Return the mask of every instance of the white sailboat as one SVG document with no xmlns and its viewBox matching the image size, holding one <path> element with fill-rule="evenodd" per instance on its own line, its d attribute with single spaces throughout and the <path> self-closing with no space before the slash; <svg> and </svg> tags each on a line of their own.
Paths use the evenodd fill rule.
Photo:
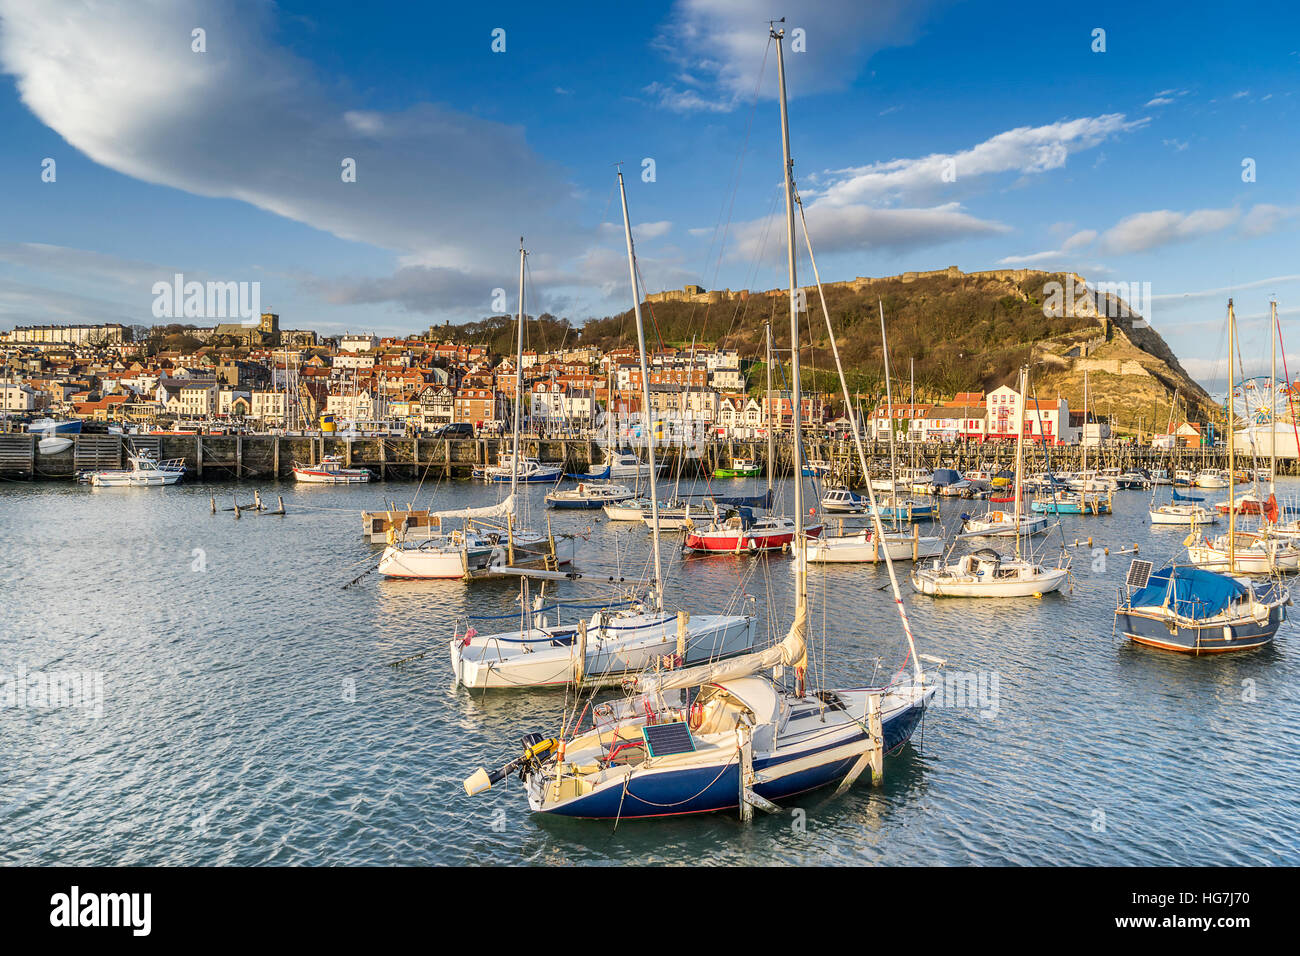
<svg viewBox="0 0 1300 956">
<path fill-rule="evenodd" d="M 602 684 L 619 681 L 667 657 L 679 666 L 703 663 L 750 652 L 754 641 L 753 614 L 715 614 L 691 616 L 685 612 L 669 613 L 664 608 L 654 429 L 647 429 L 647 442 L 654 579 L 650 600 L 616 610 L 598 611 L 590 621 L 566 627 L 522 612 L 521 627 L 507 632 L 484 635 L 457 632 L 450 642 L 451 665 L 458 683 L 470 688 L 518 688 L 562 684 Z M 621 168 L 618 177 L 623 208 L 630 278 L 638 336 L 643 408 L 650 410 L 649 375 L 633 241 Z"/>
<path fill-rule="evenodd" d="M 1186 539 L 1189 562 L 1199 567 L 1234 574 L 1267 574 L 1300 568 L 1300 549 L 1288 539 L 1260 533 L 1237 532 L 1237 508 L 1228 508 L 1228 533 L 1194 543 L 1195 530 Z M 1234 429 L 1233 424 L 1235 416 L 1234 389 L 1230 387 L 1227 406 L 1228 444 L 1228 468 L 1223 472 L 1230 502 L 1235 501 L 1234 492 L 1236 471 Z M 1235 346 L 1236 324 L 1232 299 L 1228 303 L 1228 346 L 1230 383 Z"/>
<path fill-rule="evenodd" d="M 911 577 L 913 586 L 921 593 L 937 597 L 1019 597 L 1037 595 L 1058 590 L 1068 578 L 1068 564 L 1049 568 L 1021 555 L 1021 534 L 1016 534 L 1014 557 L 1009 558 L 990 548 L 984 548 L 946 564 L 937 559 L 929 566 L 914 565 Z M 1027 368 L 1021 367 L 1019 385 L 1020 394 L 1014 492 L 1015 509 L 1012 515 L 1012 527 L 1018 528 L 1022 510 L 1022 490 L 1024 427 L 1024 402 L 1027 395 Z"/>
<path fill-rule="evenodd" d="M 630 689 L 638 696 L 601 707 L 589 732 L 565 726 L 556 739 L 527 734 L 522 755 L 494 772 L 479 769 L 464 782 L 467 794 L 481 793 L 517 770 L 522 778 L 531 808 L 536 812 L 583 818 L 647 818 L 738 809 L 742 820 L 750 820 L 754 806 L 770 812 L 778 810 L 773 801 L 837 782 L 843 792 L 870 767 L 873 782 L 880 781 L 885 754 L 905 745 L 936 690 L 926 685 L 901 600 L 897 604 L 911 651 L 912 673 L 884 687 L 808 692 L 803 681 L 807 664 L 808 588 L 803 548 L 796 547 L 797 578 L 794 621 L 782 643 L 731 661 L 643 675 Z M 785 170 L 792 338 L 795 517 L 800 542 L 803 538 L 802 450 L 792 181 L 786 113 L 782 32 L 771 30 L 777 45 Z M 793 668 L 793 689 L 780 681 Z"/>
</svg>

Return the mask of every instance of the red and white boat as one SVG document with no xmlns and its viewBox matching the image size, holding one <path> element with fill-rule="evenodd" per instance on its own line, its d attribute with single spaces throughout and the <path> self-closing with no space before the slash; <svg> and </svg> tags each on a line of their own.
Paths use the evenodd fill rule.
<svg viewBox="0 0 1300 956">
<path fill-rule="evenodd" d="M 336 484 L 369 482 L 372 474 L 368 468 L 343 468 L 343 458 L 337 455 L 326 455 L 318 465 L 304 465 L 294 461 L 293 476 L 298 482 Z"/>
<path fill-rule="evenodd" d="M 795 535 L 795 521 L 785 516 L 752 517 L 745 508 L 737 512 L 731 512 L 726 517 L 716 514 L 712 523 L 701 529 L 688 524 L 684 548 L 693 551 L 723 553 L 732 553 L 780 550 L 790 545 Z M 823 530 L 823 525 L 804 526 L 807 537 L 819 537 Z"/>
</svg>

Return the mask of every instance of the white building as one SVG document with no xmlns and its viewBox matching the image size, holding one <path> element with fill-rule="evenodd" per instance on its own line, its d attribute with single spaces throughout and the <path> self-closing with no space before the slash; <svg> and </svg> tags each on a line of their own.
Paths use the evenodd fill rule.
<svg viewBox="0 0 1300 956">
<path fill-rule="evenodd" d="M 1035 402 L 1031 400 L 1025 403 L 1024 414 L 1025 437 L 1052 444 L 1071 444 L 1079 441 L 1080 430 L 1071 426 L 1068 401 L 1058 396 L 1055 400 Z M 990 439 L 1016 440 L 1016 424 L 1020 419 L 1020 397 L 1018 392 L 1009 386 L 1003 386 L 987 394 L 987 432 Z"/>
</svg>

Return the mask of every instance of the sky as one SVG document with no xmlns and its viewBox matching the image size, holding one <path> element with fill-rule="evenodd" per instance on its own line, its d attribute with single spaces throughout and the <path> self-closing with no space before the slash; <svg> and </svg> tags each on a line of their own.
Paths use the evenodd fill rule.
<svg viewBox="0 0 1300 956">
<path fill-rule="evenodd" d="M 516 309 L 519 237 L 529 250 L 528 308 L 580 320 L 623 312 L 631 303 L 615 164 L 622 162 L 645 292 L 685 286 L 767 289 L 785 285 L 781 155 L 775 57 L 766 22 L 783 11 L 743 0 L 683 0 L 659 4 L 437 4 L 159 0 L 0 0 L 0 327 L 68 322 L 151 324 L 158 281 L 259 282 L 261 304 L 289 328 L 397 334 Z M 1300 372 L 1300 180 L 1300 11 L 1288 4 L 1096 3 L 1086 5 L 942 0 L 806 0 L 788 5 L 785 47 L 794 169 L 824 281 L 939 268 L 1073 270 L 1092 282 L 1133 282 L 1142 310 L 1196 379 L 1216 389 L 1226 373 L 1225 304 L 1234 298 L 1247 374 L 1267 372 L 1270 299 L 1277 298 L 1287 363 Z"/>
</svg>

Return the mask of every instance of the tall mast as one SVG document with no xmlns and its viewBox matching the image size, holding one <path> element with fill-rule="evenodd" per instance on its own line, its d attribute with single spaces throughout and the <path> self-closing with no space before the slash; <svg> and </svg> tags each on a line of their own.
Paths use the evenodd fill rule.
<svg viewBox="0 0 1300 956">
<path fill-rule="evenodd" d="M 894 523 L 897 528 L 899 522 L 898 513 L 900 506 L 898 487 L 895 436 L 895 422 L 893 418 L 891 376 L 883 307 L 883 300 L 878 299 L 882 337 L 882 349 L 885 368 L 887 408 L 887 416 L 889 424 L 890 459 L 891 463 L 890 498 L 894 511 Z"/>
<path fill-rule="evenodd" d="M 791 336 L 792 416 L 793 453 L 792 468 L 795 481 L 793 498 L 795 531 L 794 536 L 796 564 L 796 602 L 794 627 L 802 635 L 807 619 L 807 568 L 802 479 L 803 458 L 801 440 L 802 423 L 799 333 L 796 263 L 794 232 L 794 208 L 792 170 L 786 95 L 786 86 L 782 40 L 785 32 L 770 25 L 770 36 L 776 41 L 786 209 L 788 282 Z"/>
<path fill-rule="evenodd" d="M 766 389 L 765 400 L 767 423 L 767 461 L 766 465 L 767 487 L 769 498 L 773 488 L 773 474 L 775 466 L 775 436 L 772 425 L 772 379 L 773 341 L 771 324 L 768 320 L 765 324 L 766 354 Z"/>
<path fill-rule="evenodd" d="M 1277 304 L 1275 298 L 1271 304 L 1271 362 L 1270 387 L 1270 450 L 1271 451 L 1269 481 L 1271 493 L 1275 491 L 1275 483 L 1277 463 L 1276 450 L 1277 433 L 1276 429 L 1275 412 L 1277 401 L 1276 379 L 1277 339 Z"/>
<path fill-rule="evenodd" d="M 618 177 L 624 222 L 630 279 L 638 341 L 642 391 L 643 420 L 646 430 L 652 525 L 652 546 L 655 574 L 655 610 L 661 612 L 664 606 L 663 597 L 663 579 L 660 546 L 659 510 L 657 492 L 654 430 L 651 414 L 648 365 L 637 275 L 633 242 L 624 181 L 619 167 Z"/>
<path fill-rule="evenodd" d="M 1228 536 L 1229 566 L 1229 574 L 1235 573 L 1235 517 L 1237 509 L 1234 494 L 1235 468 L 1235 432 L 1233 424 L 1235 417 L 1233 386 L 1233 357 L 1235 353 L 1235 317 L 1232 298 L 1228 301 L 1228 397 L 1226 427 L 1228 444 L 1229 501 L 1229 532 Z"/>
<path fill-rule="evenodd" d="M 521 237 L 519 266 L 519 301 L 515 384 L 514 419 L 510 495 L 516 494 L 519 465 L 521 414 L 523 377 L 522 370 L 523 341 L 524 337 L 524 284 L 526 252 L 523 245 L 523 237 Z"/>
<path fill-rule="evenodd" d="M 1082 452 L 1081 471 L 1087 471 L 1087 446 L 1088 424 L 1088 374 L 1085 369 L 1084 378 L 1084 396 L 1082 444 Z"/>
<path fill-rule="evenodd" d="M 1021 554 L 1020 528 L 1021 520 L 1021 478 L 1026 396 L 1027 388 L 1027 367 L 1021 366 L 1018 384 L 1020 392 L 1018 406 L 1016 461 L 1014 492 L 1015 548 L 1016 559 L 1020 560 Z"/>
</svg>

